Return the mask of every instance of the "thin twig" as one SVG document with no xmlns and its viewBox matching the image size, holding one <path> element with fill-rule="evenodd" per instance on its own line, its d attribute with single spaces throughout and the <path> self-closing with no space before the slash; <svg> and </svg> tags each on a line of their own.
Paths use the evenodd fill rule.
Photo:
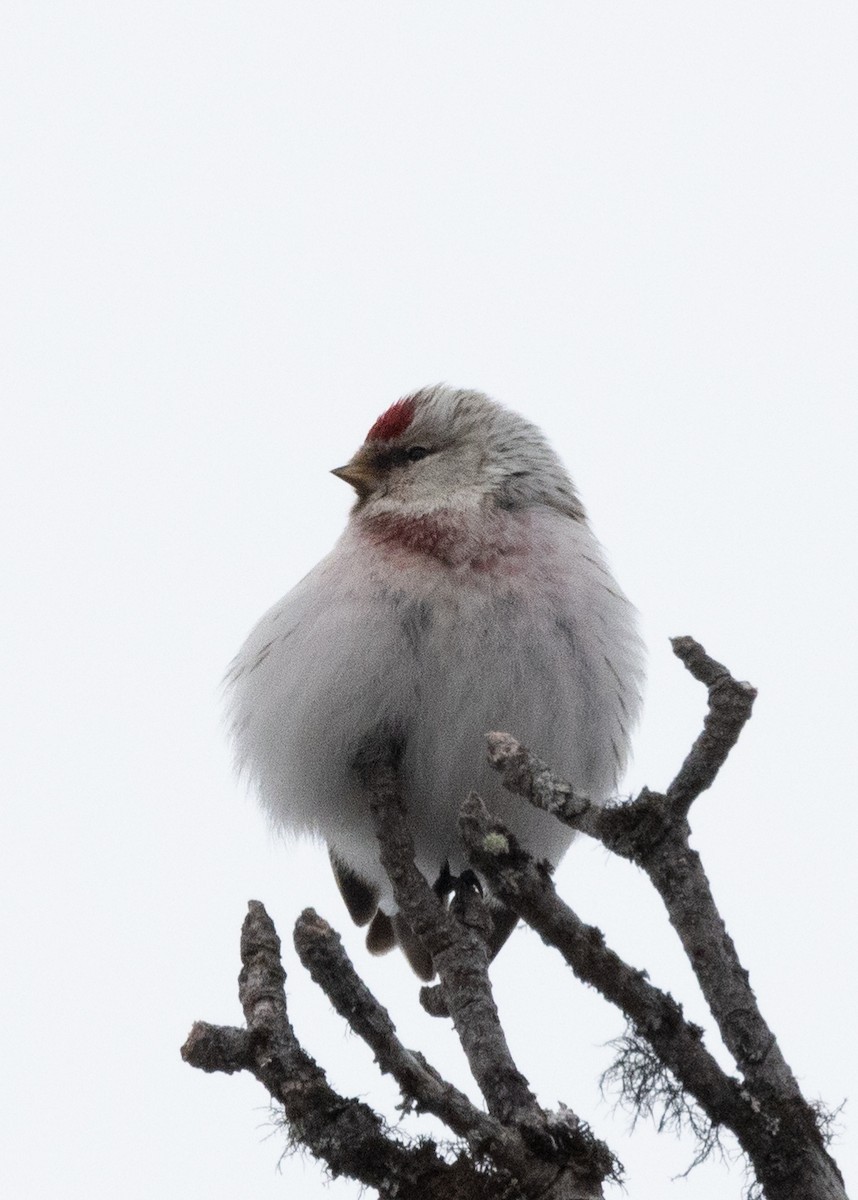
<svg viewBox="0 0 858 1200">
<path fill-rule="evenodd" d="M 460 830 L 473 865 L 484 874 L 494 894 L 532 926 L 547 944 L 559 950 L 578 978 L 597 989 L 623 1012 L 634 1028 L 650 1041 L 662 1061 L 715 1122 L 729 1124 L 745 1114 L 746 1104 L 742 1099 L 739 1085 L 723 1071 L 702 1042 L 702 1030 L 685 1019 L 680 1004 L 649 982 L 644 972 L 632 967 L 607 946 L 601 930 L 585 924 L 557 894 L 551 875 L 532 860 L 512 835 L 489 811 L 478 794 L 472 792 L 461 809 Z"/>
<path fill-rule="evenodd" d="M 441 979 L 444 997 L 474 1074 L 491 1113 L 506 1123 L 535 1118 L 540 1112 L 526 1081 L 513 1062 L 502 1031 L 487 978 L 487 956 L 484 942 L 458 923 L 415 866 L 413 842 L 404 817 L 404 804 L 395 767 L 378 760 L 364 773 L 364 782 L 372 796 L 372 809 L 381 849 L 381 861 L 391 881 L 397 905 L 430 954 Z"/>
<path fill-rule="evenodd" d="M 708 686 L 709 706 L 703 729 L 673 782 L 663 795 L 644 789 L 632 803 L 601 809 L 593 806 L 576 815 L 567 802 L 571 787 L 549 772 L 543 763 L 507 735 L 494 733 L 488 736 L 489 760 L 500 771 L 506 786 L 572 826 L 600 840 L 609 849 L 635 863 L 646 872 L 661 896 L 724 1040 L 746 1080 L 794 1100 L 800 1096 L 798 1085 L 761 1015 L 746 972 L 717 909 L 698 854 L 690 848 L 687 814 L 693 799 L 710 786 L 750 716 L 756 689 L 738 682 L 691 637 L 674 638 L 673 650 L 695 677 Z"/>
<path fill-rule="evenodd" d="M 618 1167 L 612 1154 L 569 1109 L 551 1115 L 542 1110 L 513 1060 L 497 1012 L 488 977 L 485 940 L 461 922 L 444 906 L 415 865 L 413 842 L 405 818 L 405 808 L 395 758 L 380 742 L 369 743 L 356 763 L 363 783 L 369 793 L 382 864 L 392 884 L 396 902 L 412 929 L 430 953 L 441 980 L 443 996 L 472 1071 L 491 1114 L 505 1124 L 515 1126 L 538 1157 L 576 1179 L 583 1188 L 575 1194 L 600 1196 L 602 1180 L 616 1174 Z"/>
<path fill-rule="evenodd" d="M 241 936 L 242 969 L 239 979 L 239 994 L 247 1022 L 247 1031 L 196 1023 L 181 1051 L 184 1060 L 207 1071 L 246 1069 L 265 1085 L 273 1099 L 282 1104 L 294 1139 L 326 1163 L 333 1176 L 345 1174 L 377 1189 L 379 1196 L 392 1199 L 406 1194 L 424 1200 L 447 1200 L 475 1196 L 488 1200 L 500 1194 L 496 1184 L 465 1158 L 449 1164 L 441 1158 L 431 1140 L 410 1148 L 389 1135 L 381 1118 L 363 1102 L 341 1096 L 329 1086 L 324 1072 L 301 1047 L 288 1016 L 284 990 L 285 973 L 280 960 L 280 942 L 270 918 L 261 903 L 251 900 Z"/>
<path fill-rule="evenodd" d="M 688 811 L 695 798 L 711 785 L 749 718 L 756 692 L 749 684 L 738 682 L 692 638 L 674 638 L 673 649 L 692 674 L 708 687 L 709 706 L 702 731 L 665 794 L 644 789 L 634 801 L 605 808 L 590 807 L 576 815 L 568 802 L 573 790 L 508 735 L 495 733 L 488 736 L 489 761 L 499 770 L 507 788 L 566 823 L 600 840 L 607 848 L 641 866 L 659 892 L 721 1034 L 745 1080 L 745 1093 L 755 1116 L 764 1118 L 769 1140 L 746 1132 L 745 1145 L 753 1145 L 754 1164 L 769 1196 L 842 1196 L 838 1170 L 827 1154 L 813 1110 L 802 1095 L 797 1082 L 760 1011 L 748 977 L 715 904 L 699 855 L 689 845 Z M 783 1191 L 784 1162 L 789 1162 L 792 1182 L 800 1179 L 804 1192 Z"/>
<path fill-rule="evenodd" d="M 388 1013 L 360 979 L 342 945 L 340 937 L 313 909 L 305 909 L 296 923 L 294 937 L 296 949 L 303 964 L 353 1030 L 364 1039 L 373 1051 L 381 1071 L 394 1076 L 407 1103 L 437 1116 L 457 1135 L 467 1140 L 477 1159 L 489 1157 L 522 1180 L 533 1172 L 534 1161 L 519 1135 L 473 1105 L 466 1095 L 444 1080 L 420 1053 L 406 1049 L 396 1036 L 395 1028 Z"/>
<path fill-rule="evenodd" d="M 709 707 L 703 729 L 666 793 L 667 800 L 676 816 L 686 815 L 693 801 L 711 785 L 750 717 L 757 691 L 750 683 L 735 680 L 726 667 L 709 656 L 700 644 L 689 636 L 671 638 L 672 649 L 693 676 L 708 688 Z"/>
<path fill-rule="evenodd" d="M 606 945 L 601 931 L 584 923 L 558 896 L 551 876 L 525 853 L 508 830 L 490 814 L 480 797 L 472 793 L 461 809 L 460 830 L 474 866 L 484 874 L 495 894 L 538 932 L 546 943 L 558 949 L 579 979 L 596 988 L 623 1012 L 635 1030 L 648 1041 L 660 1060 L 715 1125 L 723 1125 L 734 1131 L 750 1156 L 758 1158 L 762 1149 L 769 1149 L 770 1133 L 763 1110 L 754 1108 L 744 1087 L 724 1072 L 703 1044 L 702 1030 L 685 1019 L 680 1004 L 649 982 L 644 972 L 631 967 Z"/>
</svg>

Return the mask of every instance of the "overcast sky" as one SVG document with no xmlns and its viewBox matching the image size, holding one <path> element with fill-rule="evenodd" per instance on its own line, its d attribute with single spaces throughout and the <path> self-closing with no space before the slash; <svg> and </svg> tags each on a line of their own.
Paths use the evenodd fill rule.
<svg viewBox="0 0 858 1200">
<path fill-rule="evenodd" d="M 347 459 L 379 412 L 402 393 L 438 380 L 485 390 L 544 427 L 571 470 L 622 585 L 640 609 L 650 657 L 648 700 L 625 789 L 666 786 L 699 728 L 706 698 L 669 652 L 668 636 L 689 633 L 761 691 L 753 718 L 717 783 L 693 809 L 694 839 L 768 1019 L 809 1096 L 845 1106 L 835 1152 L 853 1186 L 858 1173 L 855 924 L 856 498 L 858 17 L 853 3 L 392 2 L 6 2 L 0 20 L 2 393 L 8 420 L 2 446 L 4 749 L 2 756 L 3 1062 L 5 1195 L 174 1200 L 358 1197 L 354 1182 L 327 1183 L 313 1161 L 279 1160 L 286 1142 L 253 1079 L 204 1076 L 181 1063 L 178 1050 L 194 1018 L 237 1023 L 238 934 L 248 897 L 264 900 L 282 932 L 293 1023 L 338 1088 L 395 1112 L 396 1095 L 303 972 L 290 946 L 293 920 L 310 903 L 342 931 L 358 968 L 390 1009 L 402 1037 L 465 1087 L 467 1071 L 450 1026 L 417 1008 L 417 984 L 398 956 L 369 961 L 336 895 L 321 849 L 272 843 L 254 803 L 234 780 L 220 720 L 219 679 L 251 624 L 330 548 L 352 499 L 328 470 Z M 671 1186 L 694 1148 L 617 1114 L 596 1084 L 624 1022 L 522 928 L 493 968 L 498 1000 L 519 1064 L 547 1106 L 563 1100 L 592 1123 L 625 1162 L 631 1200 L 739 1200 L 742 1168 L 710 1164 Z M 659 904 L 635 870 L 581 840 L 558 871 L 558 888 L 627 957 L 712 1029 Z"/>
</svg>

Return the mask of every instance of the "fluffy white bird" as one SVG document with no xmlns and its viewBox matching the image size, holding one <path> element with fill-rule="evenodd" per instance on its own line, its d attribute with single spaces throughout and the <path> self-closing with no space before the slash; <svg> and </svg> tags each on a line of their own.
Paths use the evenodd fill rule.
<svg viewBox="0 0 858 1200">
<path fill-rule="evenodd" d="M 334 472 L 358 492 L 347 527 L 332 551 L 257 624 L 227 672 L 232 732 L 239 768 L 249 775 L 277 827 L 325 839 L 347 907 L 358 924 L 369 924 L 367 946 L 380 953 L 399 941 L 419 975 L 432 977 L 432 962 L 396 911 L 390 884 L 381 866 L 366 795 L 354 769 L 355 756 L 367 737 L 386 729 L 402 744 L 401 769 L 418 867 L 440 890 L 467 867 L 457 836 L 457 812 L 468 791 L 476 789 L 531 854 L 556 866 L 574 835 L 566 826 L 503 790 L 486 757 L 485 736 L 489 730 L 507 730 L 581 792 L 600 804 L 615 793 L 628 756 L 630 732 L 639 714 L 643 658 L 634 609 L 615 583 L 566 469 L 537 427 L 477 392 L 433 386 L 397 401 L 375 423 L 350 463 Z M 493 949 L 503 941 L 515 921 L 498 910 Z"/>
</svg>

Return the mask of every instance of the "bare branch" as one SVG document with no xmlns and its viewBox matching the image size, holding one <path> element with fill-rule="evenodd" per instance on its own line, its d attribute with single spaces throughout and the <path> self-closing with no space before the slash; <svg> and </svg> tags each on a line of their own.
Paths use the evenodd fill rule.
<svg viewBox="0 0 858 1200">
<path fill-rule="evenodd" d="M 736 681 L 725 667 L 710 657 L 698 642 L 688 636 L 671 639 L 672 648 L 693 676 L 708 686 L 709 706 L 702 731 L 667 791 L 659 822 L 681 822 L 694 800 L 711 785 L 750 717 L 757 692 L 749 683 Z M 627 818 L 635 803 L 623 806 L 626 817 L 621 823 L 612 816 L 615 808 L 601 809 L 592 807 L 587 798 L 576 794 L 571 785 L 553 773 L 548 766 L 506 733 L 494 732 L 487 735 L 489 761 L 501 774 L 505 787 L 566 823 L 601 840 L 616 852 L 637 861 L 632 849 L 616 843 L 618 834 L 628 834 L 633 823 Z M 638 800 L 642 801 L 654 794 L 644 790 Z"/>
<path fill-rule="evenodd" d="M 262 904 L 251 900 L 242 931 L 241 945 L 243 966 L 239 979 L 239 994 L 247 1022 L 247 1031 L 196 1024 L 182 1050 L 184 1060 L 207 1071 L 246 1069 L 265 1085 L 273 1099 L 282 1104 L 294 1139 L 327 1164 L 333 1176 L 344 1174 L 376 1188 L 380 1196 L 392 1200 L 405 1194 L 421 1200 L 498 1200 L 504 1189 L 465 1158 L 447 1164 L 429 1141 L 410 1148 L 389 1135 L 381 1118 L 363 1102 L 342 1097 L 328 1085 L 324 1072 L 300 1046 L 288 1017 L 284 989 L 285 974 L 280 959 L 280 940 Z"/>
<path fill-rule="evenodd" d="M 552 1185 L 558 1195 L 601 1196 L 601 1181 L 616 1174 L 618 1164 L 611 1153 L 570 1110 L 552 1114 L 542 1111 L 510 1053 L 489 984 L 485 941 L 444 906 L 415 865 L 413 842 L 405 820 L 405 810 L 394 757 L 377 742 L 369 744 L 356 765 L 371 796 L 371 806 L 380 846 L 380 859 L 391 881 L 398 907 L 431 955 L 439 975 L 444 999 L 471 1068 L 491 1114 L 505 1124 L 516 1127 L 535 1154 L 566 1176 L 562 1189 L 558 1180 Z"/>
<path fill-rule="evenodd" d="M 457 1135 L 466 1139 L 478 1160 L 487 1156 L 508 1169 L 519 1178 L 526 1178 L 534 1169 L 534 1161 L 519 1135 L 473 1105 L 466 1095 L 445 1081 L 420 1053 L 406 1049 L 397 1038 L 391 1017 L 358 976 L 335 931 L 311 909 L 306 909 L 296 923 L 294 941 L 301 961 L 350 1026 L 372 1049 L 381 1070 L 395 1078 L 407 1103 L 436 1115 Z"/>
<path fill-rule="evenodd" d="M 639 865 L 648 875 L 661 896 L 725 1042 L 747 1081 L 775 1089 L 783 1098 L 799 1098 L 800 1090 L 761 1014 L 744 968 L 716 907 L 698 854 L 690 848 L 687 812 L 694 798 L 711 784 L 750 715 L 756 691 L 748 684 L 736 682 L 722 664 L 716 662 L 691 637 L 675 638 L 672 647 L 691 672 L 709 688 L 709 708 L 702 731 L 677 776 L 664 795 L 645 790 L 631 803 L 603 809 L 592 807 L 577 815 L 569 807 L 567 795 L 572 789 L 545 769 L 545 765 L 507 735 L 489 734 L 489 759 L 500 771 L 507 787 L 574 827 L 602 841 L 607 848 Z"/>
<path fill-rule="evenodd" d="M 461 808 L 460 830 L 473 864 L 485 875 L 494 893 L 533 927 L 548 945 L 558 949 L 579 979 L 596 988 L 622 1011 L 635 1028 L 649 1040 L 665 1067 L 671 1071 L 715 1123 L 731 1125 L 746 1113 L 738 1082 L 727 1076 L 703 1045 L 701 1029 L 685 1020 L 680 1004 L 650 983 L 644 972 L 631 967 L 606 945 L 602 931 L 585 924 L 557 894 L 550 873 L 535 864 L 503 825 L 492 817 L 481 798 L 473 792 Z"/>
<path fill-rule="evenodd" d="M 600 930 L 585 925 L 557 896 L 551 877 L 520 848 L 511 834 L 490 815 L 480 798 L 472 793 L 462 808 L 460 828 L 472 858 L 501 900 L 525 919 L 550 944 L 558 948 L 580 979 L 592 984 L 623 1010 L 637 1033 L 647 1040 L 660 1060 L 716 1127 L 723 1124 L 732 1130 L 753 1165 L 768 1200 L 846 1200 L 842 1180 L 835 1163 L 827 1153 L 815 1110 L 800 1095 L 773 1087 L 743 1086 L 724 1074 L 702 1045 L 702 1031 L 684 1021 L 680 1006 L 607 948 Z"/>
<path fill-rule="evenodd" d="M 486 737 L 489 761 L 499 771 L 506 789 L 529 800 L 533 805 L 557 817 L 562 822 L 582 829 L 580 818 L 592 808 L 589 799 L 575 793 L 572 785 L 562 780 L 539 758 L 521 745 L 506 732 L 489 732 Z"/>
<path fill-rule="evenodd" d="M 364 782 L 372 796 L 372 809 L 381 848 L 381 861 L 392 883 L 396 902 L 417 937 L 426 945 L 441 978 L 444 997 L 472 1069 L 491 1113 L 507 1123 L 537 1118 L 540 1111 L 525 1079 L 514 1064 L 503 1035 L 487 978 L 487 955 L 483 940 L 458 923 L 415 866 L 413 841 L 406 825 L 404 803 L 394 766 L 376 759 L 364 775 Z"/>
<path fill-rule="evenodd" d="M 181 1051 L 183 1059 L 191 1065 L 209 1073 L 220 1072 L 230 1074 L 248 1069 L 251 1060 L 249 1036 L 247 1030 L 231 1027 L 218 1026 L 200 1021 L 194 1024 Z"/>
<path fill-rule="evenodd" d="M 727 669 L 708 655 L 700 644 L 688 636 L 670 639 L 673 650 L 696 680 L 705 684 L 708 690 L 709 708 L 703 728 L 676 777 L 667 790 L 667 800 L 676 816 L 685 815 L 696 798 L 711 785 L 750 717 L 757 690 L 748 683 L 735 680 Z"/>
<path fill-rule="evenodd" d="M 284 1108 L 292 1139 L 326 1163 L 333 1175 L 346 1174 L 375 1189 L 386 1200 L 601 1200 L 604 1180 L 618 1177 L 618 1166 L 606 1146 L 568 1108 L 551 1114 L 541 1108 L 510 1054 L 488 980 L 486 938 L 492 923 L 480 893 L 459 888 L 448 906 L 418 871 L 397 772 L 401 738 L 378 735 L 362 747 L 355 766 L 369 794 L 382 860 L 404 920 L 431 956 L 442 982 L 422 996 L 451 1017 L 490 1113 L 485 1113 L 439 1075 L 423 1056 L 402 1046 L 389 1015 L 356 974 L 335 932 L 312 910 L 305 910 L 295 927 L 295 944 L 303 963 L 347 1022 L 371 1046 L 381 1070 L 397 1079 L 406 1108 L 434 1113 L 468 1146 L 453 1160 L 428 1138 L 413 1145 L 397 1137 L 366 1103 L 339 1095 L 299 1042 L 288 1017 L 279 939 L 262 905 L 252 901 L 242 931 L 239 989 L 246 1029 L 195 1023 L 182 1052 L 186 1061 L 206 1071 L 251 1071 Z M 657 1113 L 660 1126 L 683 1125 L 699 1136 L 699 1160 L 718 1145 L 719 1129 L 730 1128 L 750 1160 L 766 1200 L 846 1200 L 842 1180 L 825 1147 L 824 1110 L 806 1101 L 758 1007 L 747 976 L 714 903 L 699 856 L 689 845 L 689 806 L 714 780 L 751 713 L 755 690 L 737 680 L 690 638 L 677 638 L 673 651 L 708 689 L 709 705 L 701 733 L 664 795 L 644 789 L 634 801 L 604 808 L 594 805 L 507 734 L 489 734 L 489 756 L 509 789 L 643 868 L 662 898 L 719 1029 L 742 1075 L 741 1081 L 723 1071 L 702 1043 L 702 1030 L 686 1020 L 679 1004 L 606 946 L 600 930 L 586 925 L 558 898 L 548 870 L 530 858 L 473 793 L 462 807 L 460 829 L 471 859 L 505 905 L 526 920 L 563 955 L 575 973 L 621 1009 L 630 1023 L 612 1071 L 639 1112 Z"/>
<path fill-rule="evenodd" d="M 737 682 L 722 664 L 716 662 L 691 637 L 673 640 L 674 651 L 695 677 L 708 686 L 709 709 L 700 735 L 665 795 L 644 789 L 634 801 L 602 809 L 590 807 L 576 815 L 568 800 L 573 790 L 508 735 L 489 734 L 489 760 L 501 773 L 507 787 L 577 829 L 597 838 L 609 849 L 642 867 L 659 892 L 723 1039 L 747 1083 L 742 1091 L 755 1117 L 764 1119 L 761 1134 L 758 1121 L 741 1124 L 735 1131 L 751 1157 L 768 1196 L 843 1196 L 839 1172 L 826 1152 L 814 1110 L 807 1102 L 760 1011 L 747 974 L 717 909 L 699 856 L 689 845 L 688 811 L 695 798 L 712 783 L 750 715 L 756 692 L 749 684 Z M 792 1180 L 801 1179 L 803 1191 L 785 1191 L 783 1163 L 789 1161 Z M 511 895 L 505 902 L 520 912 Z"/>
</svg>

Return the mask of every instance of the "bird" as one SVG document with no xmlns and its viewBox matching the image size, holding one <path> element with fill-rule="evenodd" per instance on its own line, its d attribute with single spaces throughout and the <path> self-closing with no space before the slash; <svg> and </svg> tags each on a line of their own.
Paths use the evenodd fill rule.
<svg viewBox="0 0 858 1200">
<path fill-rule="evenodd" d="M 367 926 L 366 945 L 376 955 L 400 945 L 419 977 L 433 978 L 433 961 L 399 912 L 380 858 L 367 792 L 356 762 L 362 745 L 381 729 L 399 745 L 399 770 L 417 867 L 442 895 L 471 873 L 457 834 L 460 803 L 475 790 L 534 858 L 556 868 L 575 831 L 506 791 L 486 758 L 488 731 L 509 732 L 594 804 L 603 805 L 617 794 L 641 705 L 644 655 L 636 611 L 612 576 L 580 498 L 560 458 L 536 425 L 481 392 L 436 384 L 401 397 L 378 416 L 353 458 L 332 472 L 357 493 L 345 529 L 331 551 L 258 622 L 235 657 L 225 679 L 231 737 L 238 771 L 249 779 L 276 830 L 325 842 L 340 891 L 354 923 Z M 515 925 L 515 916 L 490 898 L 494 920 L 489 952 L 495 954 Z"/>
</svg>

